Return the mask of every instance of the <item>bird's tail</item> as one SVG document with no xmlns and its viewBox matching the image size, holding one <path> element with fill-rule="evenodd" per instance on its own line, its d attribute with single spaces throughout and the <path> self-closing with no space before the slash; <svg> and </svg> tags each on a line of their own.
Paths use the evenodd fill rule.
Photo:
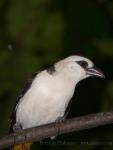
<svg viewBox="0 0 113 150">
<path fill-rule="evenodd" d="M 11 148 L 11 150 L 30 150 L 30 148 L 32 144 L 33 143 L 25 143 L 17 145 L 16 145 Z"/>
</svg>

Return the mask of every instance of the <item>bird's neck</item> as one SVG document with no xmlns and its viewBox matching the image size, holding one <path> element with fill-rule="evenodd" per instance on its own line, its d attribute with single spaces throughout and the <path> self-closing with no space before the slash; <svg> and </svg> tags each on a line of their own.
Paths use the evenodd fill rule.
<svg viewBox="0 0 113 150">
<path fill-rule="evenodd" d="M 75 79 L 77 78 L 72 78 L 72 77 L 67 75 L 64 73 L 58 73 L 57 76 L 59 79 L 59 81 L 60 79 L 62 83 L 66 83 L 65 84 L 70 86 L 71 87 L 75 87 L 78 82 L 79 81 Z"/>
</svg>

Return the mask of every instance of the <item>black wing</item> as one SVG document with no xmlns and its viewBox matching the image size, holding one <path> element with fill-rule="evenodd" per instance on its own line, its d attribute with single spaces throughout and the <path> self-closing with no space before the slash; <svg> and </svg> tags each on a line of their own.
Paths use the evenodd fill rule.
<svg viewBox="0 0 113 150">
<path fill-rule="evenodd" d="M 72 102 L 72 98 L 69 102 L 64 114 L 63 118 L 65 119 L 67 116 L 70 110 Z"/>
<path fill-rule="evenodd" d="M 33 81 L 35 77 L 39 72 L 35 72 L 37 73 L 34 73 L 31 77 L 25 84 L 18 97 L 17 98 L 16 104 L 14 105 L 10 118 L 10 130 L 9 131 L 10 133 L 13 132 L 13 126 L 16 122 L 16 107 L 18 104 L 20 100 L 25 94 L 29 89 L 30 88 Z"/>
<path fill-rule="evenodd" d="M 48 67 L 47 67 L 46 71 L 51 75 L 56 71 L 55 68 L 55 67 L 56 66 L 52 65 Z"/>
</svg>

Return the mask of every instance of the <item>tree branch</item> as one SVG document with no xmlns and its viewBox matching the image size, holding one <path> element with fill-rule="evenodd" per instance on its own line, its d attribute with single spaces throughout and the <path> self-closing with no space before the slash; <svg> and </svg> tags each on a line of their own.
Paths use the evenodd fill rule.
<svg viewBox="0 0 113 150">
<path fill-rule="evenodd" d="M 53 123 L 46 125 L 41 126 L 28 129 L 22 131 L 18 133 L 14 133 L 9 135 L 3 136 L 5 137 L 0 138 L 0 149 L 6 148 L 12 146 L 12 145 L 27 142 L 33 142 L 42 140 L 42 139 L 50 137 L 55 135 L 67 133 L 71 132 L 76 131 L 87 129 L 100 126 L 109 124 L 113 123 L 113 112 L 105 112 L 107 113 L 102 113 L 92 114 L 85 116 L 69 119 L 66 120 L 62 122 L 58 123 Z"/>
</svg>

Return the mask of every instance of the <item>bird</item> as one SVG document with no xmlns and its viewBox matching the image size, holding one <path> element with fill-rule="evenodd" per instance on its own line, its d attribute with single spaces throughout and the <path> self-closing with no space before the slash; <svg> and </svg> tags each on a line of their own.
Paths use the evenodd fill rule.
<svg viewBox="0 0 113 150">
<path fill-rule="evenodd" d="M 105 78 L 105 76 L 103 72 L 95 66 L 93 62 L 89 59 L 85 57 L 76 55 L 74 55 L 63 59 L 55 63 L 51 66 L 39 72 L 34 73 L 31 78 L 27 81 L 17 98 L 17 101 L 13 109 L 10 119 L 10 132 L 18 132 L 19 130 L 23 130 L 25 129 L 43 125 L 63 120 L 65 119 L 69 111 L 69 105 L 70 103 L 75 90 L 75 88 L 78 82 L 89 77 L 96 77 Z M 32 144 L 33 143 L 26 143 L 22 144 L 16 145 L 12 147 L 12 150 L 29 150 Z"/>
</svg>

